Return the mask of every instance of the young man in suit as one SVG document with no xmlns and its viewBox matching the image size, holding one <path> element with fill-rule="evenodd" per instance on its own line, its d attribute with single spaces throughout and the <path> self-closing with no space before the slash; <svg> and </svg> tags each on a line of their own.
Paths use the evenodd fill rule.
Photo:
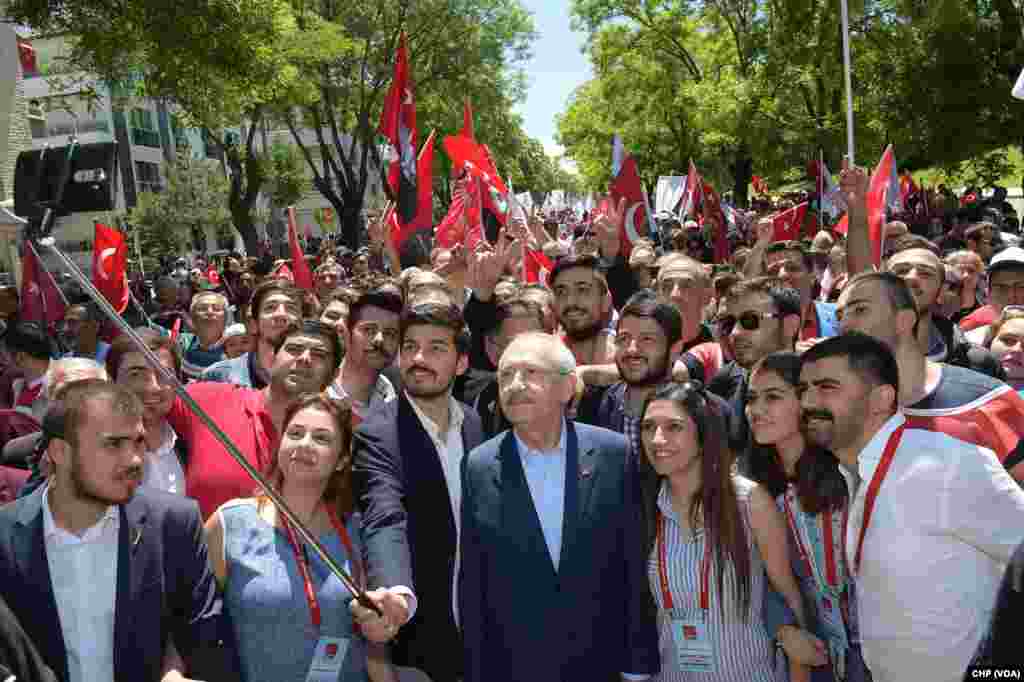
<svg viewBox="0 0 1024 682">
<path fill-rule="evenodd" d="M 166 682 L 181 680 L 185 670 L 166 647 L 170 639 L 188 662 L 200 646 L 199 636 L 214 611 L 216 585 L 209 567 L 198 507 L 191 499 L 140 488 L 145 442 L 141 401 L 124 387 L 97 380 L 84 380 L 68 387 L 61 402 L 48 412 L 43 425 L 52 472 L 48 483 L 32 494 L 0 509 L 0 592 L 45 660 L 62 681 Z"/>
<path fill-rule="evenodd" d="M 503 353 L 498 370 L 501 406 L 513 428 L 473 450 L 464 468 L 459 603 L 465 642 L 465 682 L 598 680 L 643 679 L 659 670 L 659 657 L 654 608 L 648 588 L 638 501 L 639 483 L 622 434 L 565 420 L 564 413 L 575 392 L 575 361 L 570 351 L 554 336 L 530 332 L 517 337 Z"/>
<path fill-rule="evenodd" d="M 400 626 L 391 657 L 396 664 L 421 669 L 435 682 L 452 682 L 462 677 L 461 639 L 454 599 L 461 496 L 460 470 L 464 456 L 484 440 L 480 420 L 474 410 L 451 397 L 455 378 L 467 370 L 469 338 L 460 309 L 453 304 L 423 303 L 404 310 L 399 321 L 399 364 L 403 389 L 397 400 L 381 405 L 370 413 L 354 434 L 353 483 L 362 513 L 369 583 L 386 614 L 384 620 L 357 606 L 352 607 L 368 638 L 379 639 L 381 627 L 391 637 Z"/>
</svg>

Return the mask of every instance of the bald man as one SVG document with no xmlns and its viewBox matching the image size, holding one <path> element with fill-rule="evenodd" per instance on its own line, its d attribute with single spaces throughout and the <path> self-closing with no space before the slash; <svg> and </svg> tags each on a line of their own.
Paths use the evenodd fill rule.
<svg viewBox="0 0 1024 682">
<path fill-rule="evenodd" d="M 642 525 L 638 512 L 638 481 L 635 467 L 627 462 L 627 444 L 622 434 L 573 422 L 563 417 L 575 391 L 575 359 L 562 342 L 548 334 L 529 332 L 516 337 L 501 356 L 498 373 L 500 407 L 513 427 L 473 450 L 463 472 L 462 525 L 459 606 L 466 653 L 465 682 L 611 680 L 623 675 L 649 675 L 658 672 L 659 660 L 654 605 L 647 587 Z"/>
</svg>

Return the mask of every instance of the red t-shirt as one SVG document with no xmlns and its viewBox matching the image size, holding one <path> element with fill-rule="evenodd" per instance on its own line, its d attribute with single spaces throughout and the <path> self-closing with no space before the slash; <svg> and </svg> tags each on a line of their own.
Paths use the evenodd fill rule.
<svg viewBox="0 0 1024 682">
<path fill-rule="evenodd" d="M 258 486 L 196 415 L 191 412 L 181 398 L 177 398 L 168 416 L 168 422 L 188 446 L 188 459 L 185 472 L 186 494 L 197 500 L 204 519 L 208 518 L 222 504 L 232 499 L 251 496 Z M 262 391 L 232 384 L 215 382 L 196 382 L 187 387 L 188 393 L 224 432 L 253 466 L 261 472 L 266 472 L 277 449 L 278 437 L 271 418 L 265 407 Z"/>
</svg>

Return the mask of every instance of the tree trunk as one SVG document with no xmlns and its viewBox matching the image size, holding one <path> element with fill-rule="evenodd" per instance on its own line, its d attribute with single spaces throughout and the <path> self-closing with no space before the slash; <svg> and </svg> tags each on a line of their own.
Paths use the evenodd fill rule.
<svg viewBox="0 0 1024 682">
<path fill-rule="evenodd" d="M 232 211 L 232 223 L 242 238 L 247 255 L 256 257 L 259 253 L 259 235 L 254 221 L 252 217 L 251 205 L 248 209 L 241 212 Z"/>
<path fill-rule="evenodd" d="M 747 145 L 740 145 L 736 152 L 733 168 L 734 181 L 733 196 L 734 205 L 738 207 L 748 208 L 749 204 L 748 189 L 752 176 L 753 160 Z"/>
</svg>

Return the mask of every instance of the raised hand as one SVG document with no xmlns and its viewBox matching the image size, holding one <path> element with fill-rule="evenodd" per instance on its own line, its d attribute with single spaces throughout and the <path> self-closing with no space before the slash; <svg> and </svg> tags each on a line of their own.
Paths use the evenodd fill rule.
<svg viewBox="0 0 1024 682">
<path fill-rule="evenodd" d="M 483 240 L 478 243 L 473 252 L 467 256 L 470 285 L 474 290 L 481 301 L 488 301 L 492 298 L 494 288 L 504 271 L 510 256 L 521 240 L 517 239 L 510 242 L 506 239 L 506 228 L 502 228 L 499 233 L 495 244 L 490 244 Z"/>
<path fill-rule="evenodd" d="M 869 185 L 869 178 L 865 169 L 855 166 L 850 166 L 848 160 L 844 158 L 839 180 L 840 189 L 850 211 L 855 212 L 866 212 L 867 196 Z"/>
<path fill-rule="evenodd" d="M 593 223 L 595 231 L 595 236 L 600 246 L 600 250 L 603 257 L 609 260 L 614 260 L 619 254 L 621 246 L 620 238 L 621 228 L 624 220 L 626 204 L 626 199 L 622 198 L 618 203 L 610 202 L 606 211 L 595 218 Z"/>
</svg>

